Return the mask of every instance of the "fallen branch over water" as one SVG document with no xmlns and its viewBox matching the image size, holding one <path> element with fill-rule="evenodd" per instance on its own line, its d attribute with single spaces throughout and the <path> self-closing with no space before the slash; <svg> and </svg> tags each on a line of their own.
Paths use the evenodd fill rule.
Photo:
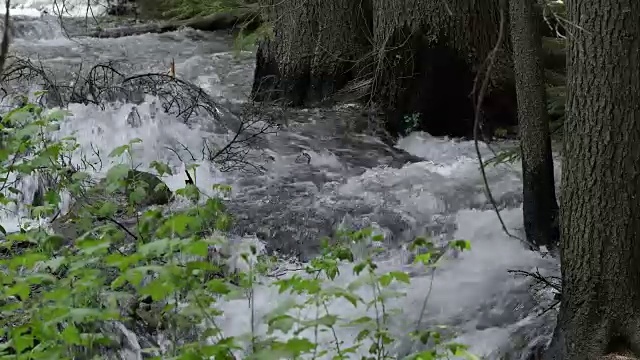
<svg viewBox="0 0 640 360">
<path fill-rule="evenodd" d="M 204 31 L 212 31 L 230 29 L 244 25 L 255 26 L 259 25 L 260 21 L 259 10 L 255 7 L 248 7 L 223 13 L 219 13 L 206 16 L 197 17 L 185 20 L 170 21 L 162 23 L 149 24 L 103 29 L 98 30 L 85 35 L 90 37 L 105 38 L 114 38 L 139 35 L 149 33 L 162 33 L 174 31 L 184 27 Z"/>
</svg>

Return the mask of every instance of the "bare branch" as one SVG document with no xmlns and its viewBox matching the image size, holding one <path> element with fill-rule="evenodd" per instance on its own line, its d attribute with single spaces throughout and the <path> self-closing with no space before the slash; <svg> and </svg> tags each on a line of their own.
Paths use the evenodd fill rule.
<svg viewBox="0 0 640 360">
<path fill-rule="evenodd" d="M 181 162 L 190 161 L 205 161 L 215 163 L 222 172 L 238 170 L 256 172 L 262 172 L 264 168 L 251 162 L 248 158 L 253 148 L 264 135 L 275 133 L 279 128 L 277 124 L 282 115 L 276 108 L 271 108 L 268 103 L 251 103 L 244 106 L 241 113 L 234 115 L 224 109 L 200 87 L 175 77 L 170 74 L 156 73 L 144 73 L 127 76 L 114 62 L 99 63 L 90 67 L 81 65 L 73 80 L 61 83 L 42 63 L 17 57 L 10 57 L 11 62 L 5 73 L 0 76 L 0 84 L 8 89 L 12 86 L 22 87 L 35 84 L 48 91 L 40 100 L 42 105 L 64 107 L 71 103 L 92 104 L 105 108 L 106 104 L 117 102 L 142 103 L 146 94 L 157 97 L 164 112 L 175 116 L 186 124 L 192 124 L 194 117 L 210 119 L 222 133 L 228 132 L 233 134 L 228 143 L 221 147 L 216 147 L 207 139 L 203 139 L 203 145 L 198 157 L 182 143 L 178 149 L 168 148 Z"/>
</svg>

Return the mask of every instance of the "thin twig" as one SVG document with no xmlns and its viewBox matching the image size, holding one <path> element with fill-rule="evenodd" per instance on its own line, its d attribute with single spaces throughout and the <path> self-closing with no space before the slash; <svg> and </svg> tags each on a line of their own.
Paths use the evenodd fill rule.
<svg viewBox="0 0 640 360">
<path fill-rule="evenodd" d="M 109 221 L 115 224 L 116 225 L 124 231 L 131 236 L 136 240 L 140 239 L 127 228 L 127 227 L 120 223 L 116 220 L 110 217 L 97 217 L 96 220 L 101 221 Z"/>
</svg>

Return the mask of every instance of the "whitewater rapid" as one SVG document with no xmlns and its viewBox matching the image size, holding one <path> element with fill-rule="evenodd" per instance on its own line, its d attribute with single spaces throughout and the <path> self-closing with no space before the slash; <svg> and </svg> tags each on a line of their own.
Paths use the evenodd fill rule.
<svg viewBox="0 0 640 360">
<path fill-rule="evenodd" d="M 458 335 L 456 339 L 471 346 L 471 351 L 485 359 L 520 359 L 521 350 L 546 342 L 553 326 L 548 317 L 539 318 L 536 314 L 540 307 L 529 288 L 531 282 L 508 273 L 508 269 L 558 271 L 555 261 L 526 250 L 503 232 L 493 210 L 488 207 L 472 142 L 438 138 L 417 132 L 399 140 L 395 147 L 418 159 L 397 166 L 396 155 L 386 155 L 380 141 L 368 135 L 345 135 L 340 131 L 341 117 L 334 112 L 308 108 L 298 114 L 305 122 L 296 122 L 276 135 L 267 136 L 267 146 L 260 152 L 269 160 L 261 160 L 266 172 L 258 176 L 224 172 L 207 162 L 198 161 L 195 177 L 199 187 L 206 190 L 219 183 L 232 185 L 231 206 L 241 218 L 246 214 L 241 230 L 253 230 L 245 238 L 263 244 L 280 239 L 310 239 L 340 224 L 374 225 L 394 239 L 387 241 L 388 256 L 378 262 L 381 270 L 414 270 L 407 263 L 408 254 L 400 242 L 419 235 L 433 235 L 448 239 L 465 239 L 471 242 L 472 250 L 445 261 L 433 276 L 416 270 L 410 286 L 398 286 L 407 296 L 388 305 L 403 311 L 393 319 L 393 332 L 405 334 L 413 329 L 426 294 L 430 294 L 424 318 L 424 325 L 448 324 Z M 244 102 L 252 80 L 253 56 L 250 52 L 236 54 L 230 50 L 231 39 L 226 34 L 207 34 L 190 30 L 158 35 L 150 34 L 117 39 L 66 39 L 52 17 L 22 19 L 23 37 L 16 39 L 13 50 L 20 54 L 39 57 L 62 78 L 79 64 L 108 60 L 123 62 L 132 71 L 165 71 L 169 57 L 175 59 L 178 76 L 203 88 L 213 97 L 234 104 Z M 183 187 L 185 165 L 169 148 L 201 149 L 206 140 L 222 146 L 233 135 L 213 131 L 206 121 L 188 125 L 160 111 L 157 99 L 147 96 L 142 104 L 111 104 L 104 109 L 95 105 L 69 104 L 71 115 L 64 120 L 57 136 L 75 135 L 80 145 L 75 160 L 96 150 L 107 155 L 114 147 L 139 137 L 143 142 L 134 147 L 134 162 L 144 167 L 152 161 L 169 162 L 176 175 L 162 178 L 172 190 Z M 265 335 L 264 316 L 294 298 L 264 284 L 255 288 L 253 309 L 245 299 L 231 300 L 221 305 L 225 315 L 218 320 L 225 336 L 242 336 L 253 330 Z M 522 234 L 522 212 L 519 203 L 521 188 L 519 163 L 488 168 L 488 176 L 494 195 L 505 208 L 500 212 L 509 230 Z M 329 305 L 330 312 L 341 317 L 355 319 L 371 312 L 337 301 Z M 22 0 L 14 3 L 27 15 L 38 15 L 51 4 L 43 0 Z M 17 229 L 27 219 L 5 213 L 0 220 L 6 229 Z M 356 278 L 349 267 L 343 267 L 335 285 L 345 286 Z M 337 336 L 347 344 L 358 334 L 355 329 L 341 328 Z M 395 345 L 399 357 L 416 346 L 407 340 Z M 310 155 L 309 164 L 296 162 L 302 151 Z M 141 358 L 140 349 L 128 349 L 129 359 Z M 82 7 L 77 3 L 73 15 L 84 15 Z M 137 112 L 136 126 L 131 124 L 131 112 Z M 490 158 L 490 151 L 483 145 L 484 158 Z M 369 299 L 372 295 L 363 290 L 361 296 Z M 316 312 L 310 311 L 302 316 L 314 317 Z M 357 156 L 371 148 L 369 156 Z M 322 343 L 332 339 L 320 337 Z"/>
</svg>

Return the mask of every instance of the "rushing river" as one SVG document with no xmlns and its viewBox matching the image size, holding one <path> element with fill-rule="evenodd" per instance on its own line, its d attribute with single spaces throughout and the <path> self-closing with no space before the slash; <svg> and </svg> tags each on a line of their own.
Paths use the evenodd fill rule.
<svg viewBox="0 0 640 360">
<path fill-rule="evenodd" d="M 265 169 L 262 173 L 225 172 L 204 161 L 196 170 L 197 185 L 206 190 L 218 182 L 233 186 L 230 207 L 238 221 L 233 231 L 236 236 L 255 237 L 269 249 L 296 254 L 304 260 L 315 253 L 320 236 L 327 235 L 339 225 L 362 226 L 373 225 L 387 236 L 388 256 L 378 264 L 384 269 L 406 270 L 408 257 L 400 245 L 419 235 L 471 240 L 472 250 L 448 259 L 434 275 L 415 273 L 405 297 L 388 305 L 402 310 L 395 320 L 398 332 L 410 332 L 426 295 L 431 287 L 424 323 L 449 325 L 458 335 L 458 341 L 471 345 L 472 352 L 486 359 L 519 359 L 527 353 L 523 350 L 547 342 L 553 326 L 553 310 L 541 318 L 537 315 L 549 300 L 537 298 L 530 289 L 531 281 L 508 274 L 509 269 L 557 271 L 556 262 L 524 249 L 519 242 L 505 235 L 492 209 L 488 206 L 472 142 L 435 138 L 423 133 L 412 133 L 391 147 L 374 137 L 349 131 L 347 124 L 357 120 L 358 112 L 345 108 L 328 110 L 306 109 L 288 113 L 287 125 L 276 134 L 267 135 L 253 161 Z M 188 30 L 163 34 L 150 34 L 113 39 L 67 38 L 56 17 L 42 16 L 34 9 L 46 2 L 21 0 L 18 5 L 26 15 L 15 18 L 14 52 L 42 62 L 57 78 L 69 80 L 81 65 L 90 66 L 98 62 L 115 61 L 131 73 L 148 72 L 166 72 L 173 58 L 177 76 L 204 89 L 224 107 L 230 108 L 242 103 L 250 89 L 253 74 L 254 58 L 251 52 L 232 52 L 232 38 L 227 33 L 205 33 Z M 159 110 L 156 100 L 148 96 L 141 104 L 112 104 L 104 109 L 96 105 L 69 104 L 71 115 L 62 125 L 58 136 L 75 134 L 85 154 L 97 149 L 104 154 L 136 137 L 144 140 L 134 151 L 134 160 L 144 166 L 155 160 L 167 161 L 178 174 L 163 179 L 174 190 L 184 185 L 185 147 L 197 153 L 207 141 L 223 147 L 231 135 L 216 131 L 211 119 L 202 119 L 188 124 Z M 504 208 L 501 213 L 511 232 L 522 234 L 521 177 L 517 164 L 488 168 L 488 179 L 498 203 Z M 224 304 L 221 325 L 225 335 L 244 335 L 252 329 L 247 300 L 235 300 Z M 253 311 L 258 333 L 265 331 L 259 319 L 288 299 L 274 288 L 265 286 L 255 289 Z M 128 359 L 138 359 L 143 341 L 130 331 L 122 350 Z M 356 319 L 367 312 L 336 303 L 329 308 L 335 314 Z M 14 230 L 25 219 L 4 214 L 3 227 Z M 357 330 L 341 329 L 338 337 L 348 343 L 355 338 Z M 399 357 L 415 345 L 407 339 L 396 345 Z M 355 278 L 348 268 L 335 281 L 345 285 Z M 483 146 L 485 158 L 491 153 Z M 170 148 L 177 149 L 182 161 Z"/>
</svg>

